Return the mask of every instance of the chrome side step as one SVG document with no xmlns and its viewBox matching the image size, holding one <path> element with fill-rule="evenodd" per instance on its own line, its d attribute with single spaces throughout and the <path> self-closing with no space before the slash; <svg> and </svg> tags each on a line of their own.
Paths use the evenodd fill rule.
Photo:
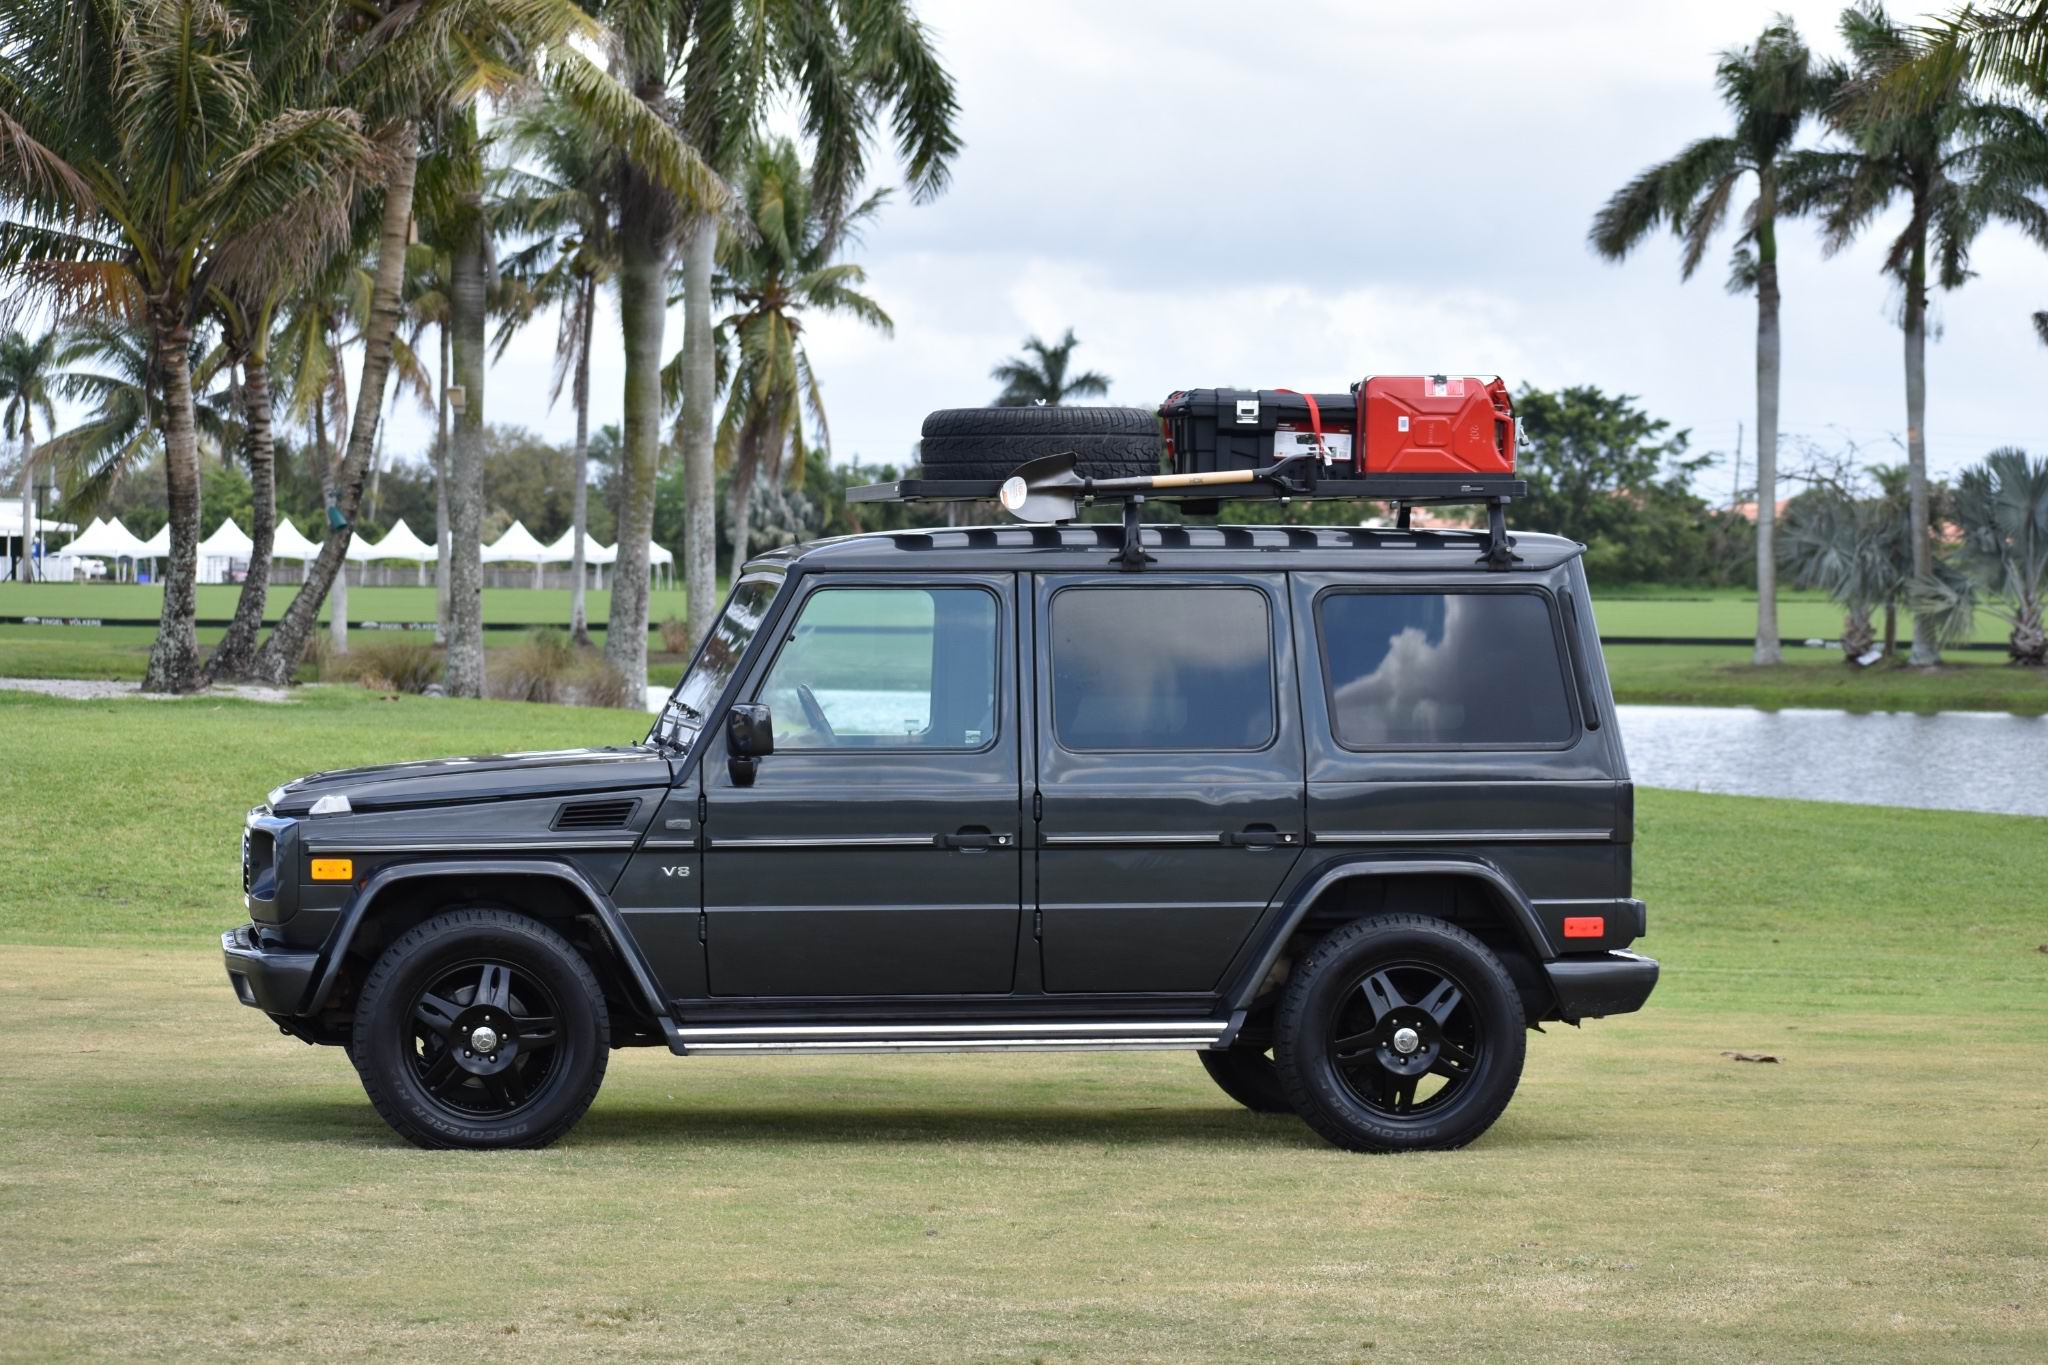
<svg viewBox="0 0 2048 1365">
<path fill-rule="evenodd" d="M 672 1049 L 682 1054 L 851 1053 L 923 1053 L 930 1052 L 1171 1050 L 1204 1049 L 1217 1046 L 1229 1028 L 1228 1021 L 1118 1021 L 1041 1023 L 892 1023 L 849 1025 L 679 1025 L 667 1030 Z"/>
</svg>

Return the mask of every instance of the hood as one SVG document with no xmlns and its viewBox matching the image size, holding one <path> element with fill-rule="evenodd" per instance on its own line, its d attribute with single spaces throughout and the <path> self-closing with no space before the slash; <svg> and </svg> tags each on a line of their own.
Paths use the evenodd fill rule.
<svg viewBox="0 0 2048 1365">
<path fill-rule="evenodd" d="M 515 799 L 525 797 L 669 786 L 674 776 L 668 759 L 651 747 L 591 748 L 418 761 L 322 772 L 296 780 L 271 792 L 269 805 L 278 816 L 305 815 L 316 800 L 329 795 L 346 796 L 353 811 Z"/>
</svg>

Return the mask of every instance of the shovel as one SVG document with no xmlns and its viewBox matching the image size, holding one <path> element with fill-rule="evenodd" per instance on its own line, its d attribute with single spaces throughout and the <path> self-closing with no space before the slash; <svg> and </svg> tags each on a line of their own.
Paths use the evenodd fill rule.
<svg viewBox="0 0 2048 1365">
<path fill-rule="evenodd" d="M 1004 510 L 1020 521 L 1035 523 L 1064 522 L 1075 518 L 1084 499 L 1106 494 L 1133 493 L 1244 484 L 1274 480 L 1290 463 L 1317 458 L 1312 455 L 1294 456 L 1263 469 L 1098 479 L 1090 479 L 1075 472 L 1076 455 L 1065 453 L 1040 457 L 1021 466 L 1002 485 L 998 497 Z"/>
</svg>

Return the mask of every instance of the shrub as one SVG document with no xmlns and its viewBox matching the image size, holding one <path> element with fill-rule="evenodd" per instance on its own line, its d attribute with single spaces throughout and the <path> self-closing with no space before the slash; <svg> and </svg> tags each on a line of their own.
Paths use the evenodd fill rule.
<svg viewBox="0 0 2048 1365">
<path fill-rule="evenodd" d="M 602 653 L 592 652 L 585 657 L 578 674 L 575 692 L 575 701 L 586 706 L 636 710 L 644 709 L 645 684 L 636 686 L 632 679 L 612 664 Z"/>
<path fill-rule="evenodd" d="M 659 623 L 658 630 L 664 652 L 675 654 L 689 653 L 693 645 L 686 621 L 676 616 L 670 616 Z"/>
<path fill-rule="evenodd" d="M 565 701 L 577 664 L 576 651 L 565 632 L 549 629 L 539 629 L 529 633 L 521 644 L 503 653 L 502 659 L 490 660 L 487 654 L 488 694 L 495 699 L 550 703 Z"/>
<path fill-rule="evenodd" d="M 355 682 L 374 690 L 419 694 L 442 679 L 444 668 L 443 655 L 426 632 L 406 632 L 356 643 L 346 654 L 334 654 L 323 649 L 320 668 L 322 682 Z"/>
</svg>

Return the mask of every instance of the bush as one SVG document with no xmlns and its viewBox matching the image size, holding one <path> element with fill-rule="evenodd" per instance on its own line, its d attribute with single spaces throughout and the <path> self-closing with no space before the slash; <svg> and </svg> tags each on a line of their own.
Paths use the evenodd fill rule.
<svg viewBox="0 0 2048 1365">
<path fill-rule="evenodd" d="M 586 706 L 633 710 L 644 710 L 645 684 L 635 685 L 634 681 L 610 662 L 602 653 L 592 652 L 584 660 L 577 677 L 575 701 Z"/>
<path fill-rule="evenodd" d="M 335 654 L 322 649 L 319 666 L 322 682 L 354 682 L 373 690 L 419 694 L 443 679 L 444 657 L 427 632 L 406 632 L 356 643 L 347 653 Z"/>
<path fill-rule="evenodd" d="M 659 624 L 658 629 L 663 651 L 672 654 L 682 654 L 690 652 L 693 643 L 685 620 L 671 615 Z"/>
<path fill-rule="evenodd" d="M 577 669 L 576 650 L 564 631 L 549 629 L 538 629 L 530 632 L 522 643 L 493 661 L 487 653 L 487 695 L 496 699 L 548 703 L 567 701 L 572 677 Z"/>
</svg>

